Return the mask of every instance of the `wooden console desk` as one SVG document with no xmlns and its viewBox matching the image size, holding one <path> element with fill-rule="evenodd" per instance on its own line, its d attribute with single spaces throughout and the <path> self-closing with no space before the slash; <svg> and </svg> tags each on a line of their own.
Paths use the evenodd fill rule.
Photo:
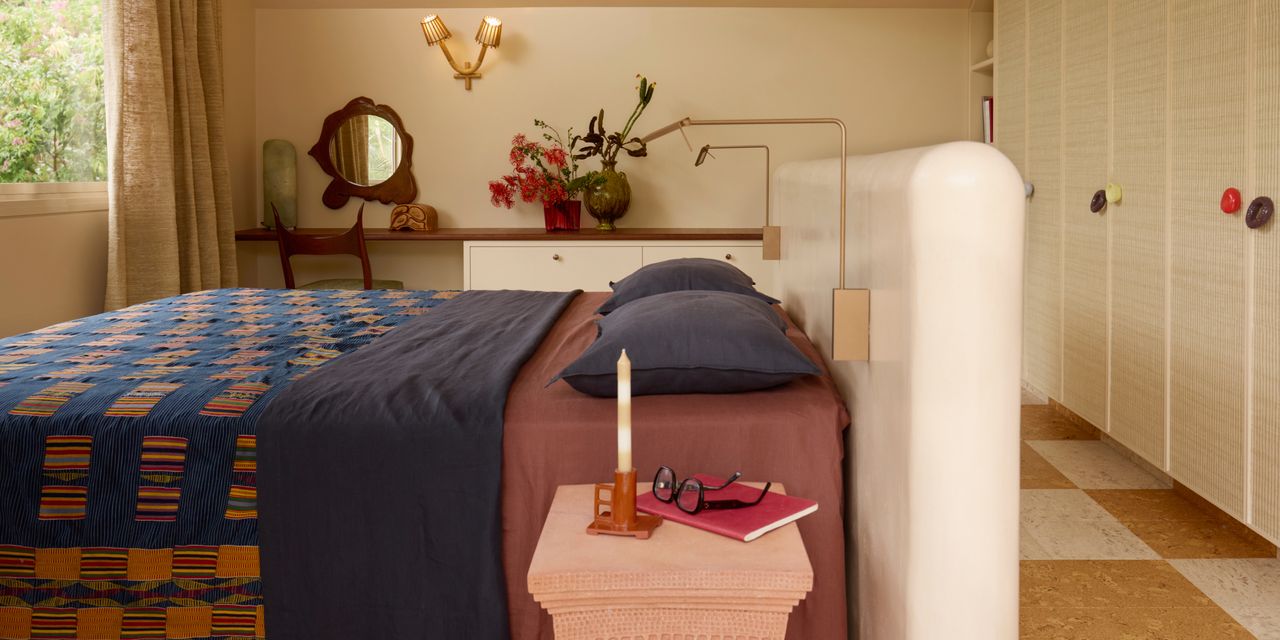
<svg viewBox="0 0 1280 640">
<path fill-rule="evenodd" d="M 593 229 L 565 232 L 548 232 L 541 228 L 448 228 L 431 232 L 399 231 L 365 228 L 366 239 L 370 242 L 392 241 L 461 242 L 463 246 L 463 289 L 525 289 L 551 291 L 581 289 L 591 291 L 607 291 L 611 282 L 616 281 L 645 265 L 675 258 L 708 258 L 729 262 L 753 278 L 761 292 L 775 295 L 775 274 L 777 262 L 765 262 L 762 257 L 762 229 L 756 228 L 626 228 L 609 233 Z M 264 228 L 237 230 L 236 240 L 275 242 L 275 232 Z M 307 235 L 335 235 L 347 230 L 338 228 L 299 228 L 295 232 Z M 407 279 L 404 274 L 374 271 L 378 276 Z"/>
<path fill-rule="evenodd" d="M 589 228 L 573 231 L 548 232 L 541 228 L 445 228 L 430 232 L 410 231 L 393 231 L 375 228 L 365 228 L 366 241 L 554 241 L 704 241 L 735 240 L 762 241 L 761 228 L 623 228 L 608 233 Z M 276 237 L 274 230 L 262 228 L 236 230 L 236 241 L 275 241 Z M 345 228 L 300 228 L 294 232 L 306 235 L 334 235 L 346 232 Z"/>
</svg>

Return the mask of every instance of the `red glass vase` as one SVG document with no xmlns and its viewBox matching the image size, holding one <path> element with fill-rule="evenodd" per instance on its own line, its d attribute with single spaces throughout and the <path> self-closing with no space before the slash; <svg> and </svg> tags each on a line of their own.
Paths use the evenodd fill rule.
<svg viewBox="0 0 1280 640">
<path fill-rule="evenodd" d="M 580 229 L 581 200 L 568 200 L 555 205 L 544 205 L 544 212 L 545 230 L 550 231 L 575 231 Z"/>
</svg>

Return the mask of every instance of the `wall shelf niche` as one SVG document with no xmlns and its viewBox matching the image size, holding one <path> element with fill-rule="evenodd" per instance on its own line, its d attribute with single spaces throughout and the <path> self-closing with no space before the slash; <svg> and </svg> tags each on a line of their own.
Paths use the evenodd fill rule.
<svg viewBox="0 0 1280 640">
<path fill-rule="evenodd" d="M 968 16 L 968 57 L 966 61 L 968 65 L 968 139 L 976 141 L 984 141 L 983 128 L 983 97 L 993 96 L 995 58 L 988 50 L 988 44 L 993 42 L 994 30 L 994 9 L 993 0 L 972 0 L 969 5 Z"/>
</svg>

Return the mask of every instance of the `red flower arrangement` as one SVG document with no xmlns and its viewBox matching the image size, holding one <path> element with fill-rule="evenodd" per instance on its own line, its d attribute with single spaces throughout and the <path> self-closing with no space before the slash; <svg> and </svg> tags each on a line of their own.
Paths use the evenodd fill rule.
<svg viewBox="0 0 1280 640">
<path fill-rule="evenodd" d="M 567 132 L 571 143 L 566 147 L 564 139 L 557 130 L 541 120 L 535 120 L 534 124 L 543 130 L 542 136 L 545 143 L 531 141 L 523 133 L 513 136 L 509 159 L 513 172 L 489 183 L 491 201 L 494 206 L 514 207 L 516 197 L 528 204 L 538 200 L 547 208 L 554 208 L 568 202 L 575 196 L 601 179 L 594 172 L 579 177 L 577 161 L 574 157 L 574 147 L 577 143 L 571 129 Z"/>
</svg>

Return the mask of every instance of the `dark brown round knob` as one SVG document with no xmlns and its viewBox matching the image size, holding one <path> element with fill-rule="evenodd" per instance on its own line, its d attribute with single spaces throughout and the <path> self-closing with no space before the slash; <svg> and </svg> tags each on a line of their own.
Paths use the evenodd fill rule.
<svg viewBox="0 0 1280 640">
<path fill-rule="evenodd" d="M 559 261 L 561 258 L 559 254 L 553 254 L 552 258 L 554 262 L 555 261 Z"/>
<path fill-rule="evenodd" d="M 730 253 L 726 253 L 724 259 L 728 261 L 733 259 L 733 255 Z"/>
<path fill-rule="evenodd" d="M 1107 205 L 1106 193 L 1104 189 L 1102 190 L 1098 190 L 1093 196 L 1090 203 L 1090 211 L 1093 213 L 1099 213 L 1105 209 Z"/>
<path fill-rule="evenodd" d="M 1274 214 L 1275 205 L 1272 199 L 1264 195 L 1253 200 L 1249 206 L 1246 213 L 1246 223 L 1249 228 L 1253 229 L 1257 229 L 1262 227 L 1270 221 Z"/>
</svg>

